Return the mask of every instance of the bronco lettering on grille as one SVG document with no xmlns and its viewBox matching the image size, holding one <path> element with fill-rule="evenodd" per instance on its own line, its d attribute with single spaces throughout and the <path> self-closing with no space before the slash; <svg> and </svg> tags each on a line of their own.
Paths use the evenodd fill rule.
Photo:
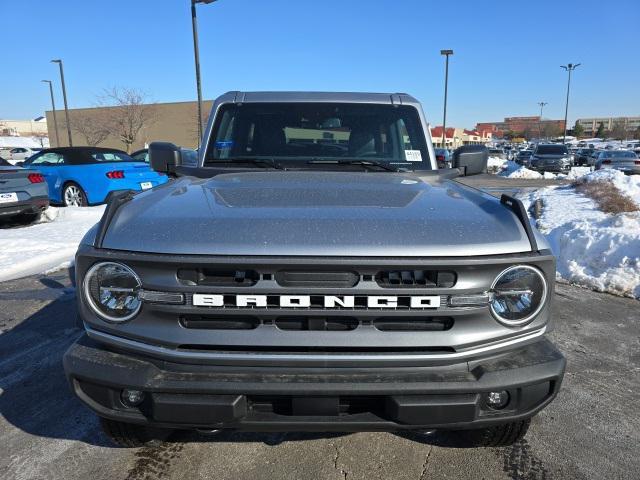
<svg viewBox="0 0 640 480">
<path fill-rule="evenodd" d="M 342 308 L 382 308 L 395 309 L 400 307 L 416 309 L 435 308 L 440 307 L 440 296 L 436 295 L 426 296 L 349 296 L 319 295 L 315 296 L 307 295 L 262 295 L 240 294 L 234 295 L 212 294 L 193 294 L 193 306 L 208 307 L 218 307 L 265 308 L 269 306 L 283 308 L 311 308 L 315 305 L 312 299 L 321 299 L 321 303 L 317 307 L 329 309 Z"/>
</svg>

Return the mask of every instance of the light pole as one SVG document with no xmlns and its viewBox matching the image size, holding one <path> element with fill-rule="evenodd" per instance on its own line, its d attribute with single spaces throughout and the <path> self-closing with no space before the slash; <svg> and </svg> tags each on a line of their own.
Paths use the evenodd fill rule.
<svg viewBox="0 0 640 480">
<path fill-rule="evenodd" d="M 201 80 L 199 54 L 199 46 L 197 28 L 197 23 L 196 4 L 200 3 L 207 4 L 215 2 L 217 0 L 191 0 L 191 9 L 192 25 L 194 49 L 195 65 L 197 92 L 197 112 L 198 134 L 198 148 L 199 146 L 203 135 L 202 114 L 202 101 Z"/>
<path fill-rule="evenodd" d="M 447 104 L 448 82 L 448 76 L 449 56 L 454 54 L 453 50 L 441 50 L 440 53 L 446 57 L 445 70 L 445 78 L 444 101 L 443 124 L 442 143 L 442 147 L 446 149 L 446 118 Z"/>
<path fill-rule="evenodd" d="M 564 70 L 568 72 L 568 78 L 566 99 L 565 114 L 564 123 L 563 144 L 566 143 L 566 133 L 567 129 L 568 109 L 569 99 L 571 76 L 571 72 L 581 65 L 580 63 L 575 64 L 569 63 L 569 64 L 561 66 Z"/>
<path fill-rule="evenodd" d="M 538 104 L 540 107 L 540 112 L 539 131 L 539 136 L 541 139 L 542 135 L 541 129 L 542 123 L 543 108 L 549 103 L 547 102 L 538 102 Z"/>
<path fill-rule="evenodd" d="M 69 146 L 73 146 L 72 141 L 71 127 L 69 119 L 67 97 L 66 92 L 66 88 L 64 79 L 63 64 L 61 59 L 53 59 L 50 63 L 57 63 L 59 66 L 63 96 L 66 124 L 67 129 Z"/>
<path fill-rule="evenodd" d="M 57 121 L 55 105 L 54 96 L 52 85 L 52 81 L 50 80 L 41 80 L 42 82 L 47 83 L 48 83 L 49 87 L 52 107 L 52 109 L 54 124 L 56 142 L 56 146 L 59 147 L 60 146 Z"/>
</svg>

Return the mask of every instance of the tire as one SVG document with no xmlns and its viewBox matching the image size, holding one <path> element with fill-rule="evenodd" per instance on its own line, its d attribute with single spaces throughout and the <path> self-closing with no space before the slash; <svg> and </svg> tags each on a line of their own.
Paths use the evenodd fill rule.
<svg viewBox="0 0 640 480">
<path fill-rule="evenodd" d="M 78 207 L 88 206 L 88 202 L 87 197 L 83 189 L 77 184 L 73 182 L 68 182 L 70 183 L 65 184 L 62 191 L 62 201 L 65 206 L 80 206 Z"/>
<path fill-rule="evenodd" d="M 35 213 L 25 213 L 15 216 L 15 220 L 21 224 L 25 225 L 29 225 L 38 221 L 41 219 L 42 214 L 41 212 L 37 212 Z"/>
<path fill-rule="evenodd" d="M 523 439 L 527 432 L 530 424 L 530 418 L 526 420 L 498 425 L 481 429 L 457 431 L 453 432 L 463 445 L 469 447 L 498 447 L 511 445 Z"/>
<path fill-rule="evenodd" d="M 100 417 L 100 421 L 103 431 L 112 443 L 120 447 L 129 448 L 134 448 L 146 446 L 152 446 L 161 443 L 170 434 L 170 430 L 153 429 L 145 426 L 126 423 L 112 420 Z"/>
</svg>

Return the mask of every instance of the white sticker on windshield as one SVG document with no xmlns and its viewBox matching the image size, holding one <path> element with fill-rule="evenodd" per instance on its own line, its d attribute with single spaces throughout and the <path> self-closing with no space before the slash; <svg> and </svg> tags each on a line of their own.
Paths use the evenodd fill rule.
<svg viewBox="0 0 640 480">
<path fill-rule="evenodd" d="M 404 150 L 405 154 L 405 159 L 409 162 L 420 162 L 422 161 L 421 152 L 420 150 Z"/>
</svg>

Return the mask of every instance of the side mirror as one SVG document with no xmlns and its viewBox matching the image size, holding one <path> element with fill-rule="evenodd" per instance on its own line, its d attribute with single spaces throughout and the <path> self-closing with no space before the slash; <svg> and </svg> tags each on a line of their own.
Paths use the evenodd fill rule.
<svg viewBox="0 0 640 480">
<path fill-rule="evenodd" d="M 152 142 L 149 147 L 149 160 L 152 169 L 159 173 L 163 173 L 169 175 L 174 175 L 177 167 L 181 166 L 182 162 L 182 156 L 180 147 L 168 142 Z"/>
<path fill-rule="evenodd" d="M 485 146 L 479 145 L 468 145 L 457 148 L 453 154 L 452 167 L 460 169 L 465 176 L 474 175 L 487 172 L 488 154 L 488 150 Z"/>
</svg>

